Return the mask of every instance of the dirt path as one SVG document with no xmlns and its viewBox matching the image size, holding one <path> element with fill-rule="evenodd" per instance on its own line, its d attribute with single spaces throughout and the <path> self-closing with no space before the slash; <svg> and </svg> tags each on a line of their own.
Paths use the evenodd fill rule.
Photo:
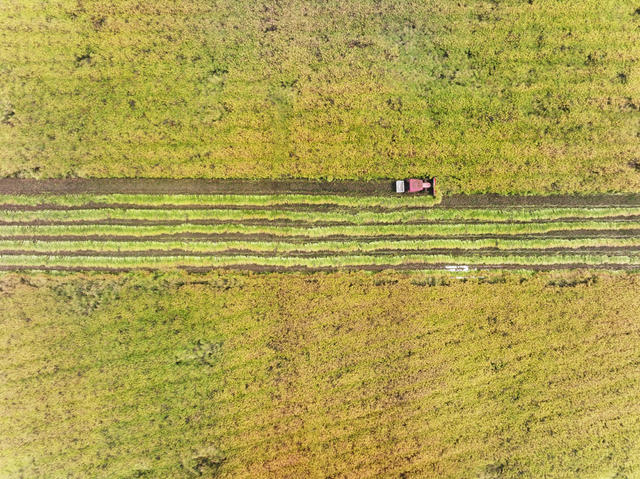
<svg viewBox="0 0 640 479">
<path fill-rule="evenodd" d="M 393 195 L 393 180 L 358 181 L 352 180 L 337 180 L 332 182 L 294 179 L 288 180 L 218 180 L 196 179 L 58 179 L 38 180 L 5 178 L 0 180 L 0 194 L 173 194 L 258 194 L 262 195 L 281 194 L 332 194 L 370 196 Z M 529 206 L 533 207 L 622 206 L 640 206 L 640 194 L 603 194 L 587 196 L 562 195 L 540 196 L 504 196 L 491 194 L 475 195 L 446 195 L 438 208 L 518 207 Z"/>
<path fill-rule="evenodd" d="M 487 248 L 468 249 L 458 248 L 406 249 L 381 249 L 373 251 L 332 251 L 328 250 L 312 251 L 263 252 L 244 249 L 230 249 L 222 251 L 192 251 L 180 249 L 161 250 L 153 249 L 142 251 L 131 250 L 127 251 L 69 250 L 46 251 L 18 250 L 0 250 L 0 256 L 34 256 L 105 257 L 169 257 L 174 256 L 199 257 L 220 256 L 218 257 L 239 256 L 268 257 L 280 256 L 304 258 L 336 257 L 341 256 L 369 256 L 373 257 L 388 256 L 445 255 L 476 256 L 486 256 L 491 257 L 515 255 L 522 256 L 544 256 L 566 254 L 584 254 L 623 255 L 636 254 L 640 252 L 640 247 L 592 247 L 564 248 L 555 247 L 540 249 L 509 249 Z"/>
</svg>

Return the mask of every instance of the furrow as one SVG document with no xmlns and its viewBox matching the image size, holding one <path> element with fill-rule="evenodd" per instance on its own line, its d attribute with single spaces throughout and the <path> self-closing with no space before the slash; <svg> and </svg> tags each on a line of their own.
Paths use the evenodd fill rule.
<svg viewBox="0 0 640 479">
<path fill-rule="evenodd" d="M 129 226 L 103 225 L 75 226 L 0 226 L 0 236 L 19 235 L 94 235 L 99 234 L 130 235 L 135 236 L 165 234 L 263 234 L 278 237 L 290 237 L 323 238 L 335 236 L 351 237 L 386 236 L 395 236 L 404 235 L 412 237 L 421 237 L 445 235 L 453 236 L 479 234 L 506 235 L 552 233 L 588 230 L 593 231 L 614 231 L 618 233 L 622 231 L 640 231 L 640 222 L 590 222 L 586 221 L 574 223 L 561 222 L 557 223 L 517 225 L 518 224 L 440 225 L 431 224 L 423 225 L 381 225 L 365 226 L 361 225 L 329 227 L 312 226 L 306 227 L 279 226 L 215 225 L 151 226 L 147 225 Z"/>
<path fill-rule="evenodd" d="M 195 273 L 204 273 L 216 270 L 248 271 L 261 273 L 280 272 L 309 272 L 356 271 L 367 271 L 376 272 L 388 270 L 393 271 L 451 271 L 452 264 L 446 263 L 434 263 L 427 265 L 419 263 L 386 267 L 378 265 L 369 265 L 365 264 L 350 268 L 333 266 L 316 267 L 298 266 L 278 266 L 247 264 L 240 264 L 229 266 L 179 266 L 175 268 Z M 469 269 L 470 271 L 497 270 L 532 271 L 579 270 L 640 271 L 640 266 L 631 264 L 617 264 L 613 263 L 601 264 L 571 263 L 548 265 L 523 265 L 506 263 L 502 264 L 483 265 Z M 124 273 L 136 270 L 154 271 L 158 268 L 133 266 L 121 267 L 89 266 L 67 266 L 59 265 L 55 266 L 39 265 L 0 265 L 0 271 L 51 271 Z"/>
<path fill-rule="evenodd" d="M 140 226 L 169 226 L 192 225 L 217 226 L 222 225 L 269 226 L 296 227 L 320 227 L 361 226 L 380 226 L 453 225 L 488 225 L 493 224 L 506 225 L 548 224 L 563 223 L 577 223 L 586 221 L 594 223 L 600 222 L 615 223 L 640 223 L 640 216 L 635 216 L 621 217 L 610 216 L 604 217 L 571 217 L 552 219 L 497 221 L 467 220 L 444 220 L 440 219 L 430 220 L 386 221 L 367 221 L 361 222 L 353 220 L 336 221 L 273 219 L 226 219 L 222 220 L 185 218 L 181 220 L 122 219 L 112 218 L 89 220 L 42 220 L 38 219 L 23 221 L 0 220 L 0 226 Z"/>
<path fill-rule="evenodd" d="M 615 231 L 601 230 L 572 230 L 537 233 L 519 234 L 490 234 L 430 235 L 365 235 L 356 237 L 347 235 L 328 235 L 323 237 L 311 238 L 301 235 L 287 235 L 232 233 L 164 233 L 149 235 L 79 234 L 74 235 L 66 234 L 53 235 L 29 234 L 0 235 L 0 241 L 111 241 L 115 242 L 144 241 L 164 242 L 180 240 L 218 241 L 263 241 L 267 242 L 282 241 L 299 243 L 336 242 L 352 241 L 356 239 L 360 242 L 371 242 L 383 240 L 392 241 L 431 240 L 446 240 L 455 239 L 471 241 L 476 240 L 511 240 L 558 239 L 586 239 L 590 238 L 609 239 L 626 239 L 640 237 L 640 230 L 619 230 Z"/>
</svg>

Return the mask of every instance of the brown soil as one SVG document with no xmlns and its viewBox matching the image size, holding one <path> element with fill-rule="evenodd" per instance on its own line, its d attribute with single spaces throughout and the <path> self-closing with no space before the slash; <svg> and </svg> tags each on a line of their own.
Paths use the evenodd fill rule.
<svg viewBox="0 0 640 479">
<path fill-rule="evenodd" d="M 531 256 L 541 256 L 559 254 L 592 254 L 625 255 L 640 252 L 640 247 L 596 247 L 562 248 L 531 249 L 509 249 L 487 248 L 470 249 L 452 248 L 414 249 L 382 249 L 368 252 L 358 251 L 351 252 L 321 251 L 312 252 L 306 251 L 289 251 L 285 253 L 269 252 L 258 252 L 245 249 L 230 249 L 222 251 L 197 252 L 180 249 L 162 250 L 129 251 L 61 250 L 45 252 L 41 251 L 19 250 L 0 250 L 0 256 L 16 256 L 20 255 L 37 256 L 54 256 L 87 257 L 96 256 L 105 257 L 160 257 L 183 256 L 187 257 L 232 256 L 276 257 L 281 256 L 307 258 L 345 256 L 356 256 L 443 255 L 485 256 L 506 256 L 510 255 Z"/>
<path fill-rule="evenodd" d="M 267 219 L 225 220 L 206 219 L 162 220 L 130 219 L 71 220 L 41 220 L 19 221 L 0 221 L 0 226 L 91 226 L 106 225 L 129 226 L 167 226 L 190 225 L 207 225 L 211 226 L 224 225 L 266 226 L 289 227 L 333 227 L 354 225 L 371 226 L 431 225 L 466 224 L 470 225 L 489 224 L 540 224 L 567 223 L 587 221 L 598 222 L 613 222 L 620 223 L 640 221 L 640 215 L 621 217 L 572 217 L 553 219 L 505 221 L 461 220 L 423 220 L 384 222 L 366 222 L 358 224 L 348 221 L 313 221 L 278 219 L 271 220 Z"/>
</svg>

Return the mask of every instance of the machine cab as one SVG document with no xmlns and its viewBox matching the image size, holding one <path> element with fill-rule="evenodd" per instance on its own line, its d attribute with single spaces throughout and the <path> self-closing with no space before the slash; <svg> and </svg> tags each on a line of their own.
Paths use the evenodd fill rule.
<svg viewBox="0 0 640 479">
<path fill-rule="evenodd" d="M 403 180 L 397 180 L 395 183 L 395 193 L 419 193 L 424 192 L 433 196 L 435 196 L 436 192 L 435 187 L 435 182 L 436 180 L 434 176 L 433 178 L 423 179 L 415 179 L 415 178 Z"/>
</svg>

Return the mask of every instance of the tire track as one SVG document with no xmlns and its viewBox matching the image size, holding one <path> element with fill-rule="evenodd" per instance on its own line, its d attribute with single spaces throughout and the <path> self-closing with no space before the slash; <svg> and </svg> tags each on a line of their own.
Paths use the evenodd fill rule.
<svg viewBox="0 0 640 479">
<path fill-rule="evenodd" d="M 598 209 L 628 207 L 640 207 L 640 204 L 633 204 L 623 205 L 613 203 L 609 204 L 589 205 L 580 204 L 535 206 L 511 205 L 461 206 L 424 205 L 388 206 L 357 206 L 330 204 L 287 203 L 270 205 L 214 204 L 153 204 L 131 203 L 96 203 L 90 202 L 82 205 L 64 205 L 49 203 L 44 203 L 36 205 L 26 205 L 6 203 L 0 203 L 0 211 L 23 211 L 27 212 L 48 211 L 74 211 L 112 209 L 133 210 L 167 210 L 171 211 L 194 210 L 210 210 L 233 211 L 237 210 L 258 211 L 271 211 L 276 210 L 285 211 L 324 212 L 351 212 L 355 213 L 363 211 L 379 213 L 409 211 L 440 210 L 456 209 L 465 210 L 534 210 L 542 208 L 549 209 L 583 208 Z"/>
<path fill-rule="evenodd" d="M 621 247 L 539 248 L 518 249 L 478 248 L 473 249 L 459 248 L 403 249 L 390 249 L 343 251 L 322 250 L 316 251 L 258 251 L 246 249 L 230 249 L 219 251 L 195 251 L 180 249 L 160 250 L 156 249 L 144 250 L 107 251 L 101 250 L 62 250 L 48 251 L 15 249 L 11 250 L 0 250 L 0 256 L 41 256 L 45 257 L 56 256 L 81 257 L 115 257 L 119 258 L 134 257 L 144 258 L 182 256 L 188 257 L 237 256 L 273 257 L 280 256 L 306 258 L 338 257 L 347 256 L 369 256 L 373 257 L 396 256 L 429 255 L 490 256 L 494 257 L 515 255 L 522 256 L 540 256 L 562 254 L 570 255 L 587 254 L 618 255 L 626 255 L 634 253 L 640 253 L 640 246 L 634 247 Z"/>
<path fill-rule="evenodd" d="M 180 240 L 192 240 L 217 242 L 228 241 L 273 242 L 302 243 L 337 242 L 367 242 L 391 240 L 396 241 L 404 240 L 409 241 L 436 240 L 517 240 L 554 239 L 586 239 L 590 238 L 617 239 L 631 238 L 640 236 L 640 229 L 610 231 L 606 230 L 562 230 L 545 233 L 511 234 L 441 235 L 368 235 L 357 236 L 347 235 L 329 235 L 321 237 L 310 237 L 302 235 L 278 235 L 261 233 L 257 234 L 233 233 L 161 233 L 154 235 L 104 235 L 96 234 L 74 235 L 40 235 L 36 234 L 28 235 L 0 235 L 0 241 L 103 241 L 122 242 L 153 241 L 164 242 Z"/>
<path fill-rule="evenodd" d="M 84 194 L 142 194 L 161 195 L 181 194 L 204 195 L 260 195 L 293 194 L 322 195 L 333 194 L 347 196 L 399 196 L 392 191 L 395 178 L 364 181 L 360 180 L 346 180 L 324 181 L 309 179 L 170 179 L 138 178 L 101 178 L 47 179 L 41 180 L 13 178 L 2 178 L 0 182 L 0 194 L 11 195 L 28 195 L 51 194 L 63 195 Z M 522 206 L 542 207 L 547 206 L 583 206 L 587 207 L 600 206 L 640 206 L 640 193 L 624 193 L 623 194 L 567 195 L 529 196 L 486 194 L 463 195 L 457 194 L 445 196 L 438 207 L 443 208 Z M 440 184 L 446 184 L 446 178 L 440 178 Z"/>
</svg>

